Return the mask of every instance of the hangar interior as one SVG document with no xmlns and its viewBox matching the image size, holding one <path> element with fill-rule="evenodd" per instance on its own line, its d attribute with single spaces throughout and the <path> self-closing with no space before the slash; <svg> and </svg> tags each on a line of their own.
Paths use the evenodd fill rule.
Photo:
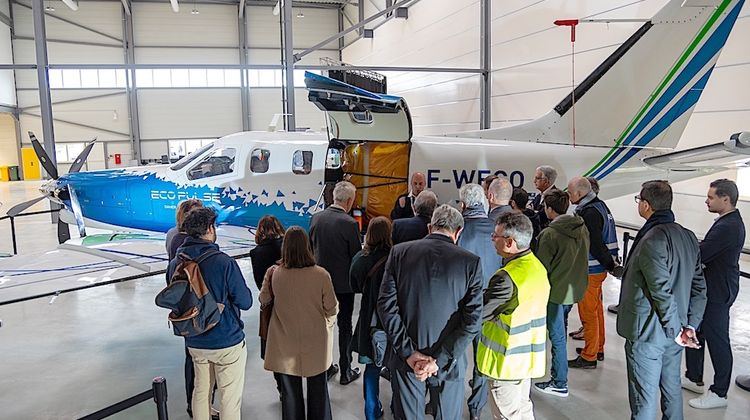
<svg viewBox="0 0 750 420">
<path fill-rule="evenodd" d="M 603 0 L 595 2 L 552 0 L 294 0 L 289 10 L 274 11 L 276 0 L 69 0 L 0 0 L 0 167 L 18 166 L 22 180 L 27 167 L 23 150 L 30 148 L 29 130 L 46 142 L 42 134 L 54 129 L 54 157 L 62 175 L 90 139 L 98 138 L 82 170 L 113 169 L 175 160 L 223 136 L 242 131 L 297 130 L 325 131 L 325 115 L 307 99 L 303 71 L 321 72 L 344 63 L 375 70 L 387 77 L 389 94 L 401 96 L 409 103 L 415 135 L 433 135 L 509 126 L 536 119 L 550 110 L 663 5 L 666 0 Z M 185 419 L 182 370 L 182 341 L 173 336 L 164 322 L 164 310 L 153 306 L 153 296 L 163 287 L 163 275 L 46 298 L 0 306 L 0 418 L 74 419 L 145 390 L 157 374 L 168 378 L 170 418 Z M 687 149 L 727 140 L 734 133 L 749 130 L 750 112 L 750 6 L 745 4 L 676 149 Z M 622 418 L 628 415 L 625 361 L 613 314 L 606 314 L 607 358 L 597 370 L 571 373 L 571 396 L 564 400 L 537 394 L 533 396 L 537 418 Z M 724 177 L 738 182 L 741 213 L 750 208 L 750 169 L 741 168 L 673 184 L 678 221 L 702 238 L 714 221 L 703 203 L 710 181 Z M 258 305 L 242 315 L 248 340 L 248 359 L 242 418 L 279 418 L 280 408 L 271 374 L 263 370 L 257 337 Z M 750 295 L 743 289 L 732 311 L 734 374 L 750 374 Z M 20 254 L 52 249 L 57 245 L 56 229 L 46 214 L 18 219 L 14 227 Z M 361 381 L 345 387 L 332 380 L 329 385 L 335 419 L 362 418 Z M 731 386 L 728 409 L 699 411 L 688 408 L 685 392 L 685 418 L 746 418 L 750 408 L 750 393 Z M 0 212 L 38 195 L 39 180 L 0 182 Z M 630 195 L 607 201 L 617 221 L 639 227 L 643 223 Z M 581 25 L 577 30 L 573 65 L 569 30 L 552 25 L 554 20 L 572 17 L 629 21 Z M 151 418 L 154 407 L 147 402 L 114 418 Z M 604 306 L 617 302 L 620 282 L 611 277 L 605 284 Z M 11 226 L 0 220 L 1 253 L 10 253 Z M 46 47 L 46 89 L 39 84 L 38 46 Z M 41 15 L 46 25 L 46 42 L 39 40 L 34 20 Z M 281 31 L 284 14 L 291 18 L 291 40 Z M 381 399 L 389 402 L 391 393 L 387 382 L 381 381 Z M 246 279 L 251 277 L 249 260 L 241 260 Z M 28 211 L 49 209 L 45 200 Z M 571 316 L 571 329 L 580 326 L 576 316 Z M 573 354 L 575 342 L 568 342 L 568 355 Z M 741 269 L 750 272 L 746 256 Z M 40 4 L 45 13 L 33 14 Z M 492 418 L 487 408 L 481 418 Z"/>
</svg>

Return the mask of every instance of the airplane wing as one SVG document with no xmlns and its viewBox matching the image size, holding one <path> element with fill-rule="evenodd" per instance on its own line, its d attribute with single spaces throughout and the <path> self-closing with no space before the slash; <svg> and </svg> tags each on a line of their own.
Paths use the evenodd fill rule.
<svg viewBox="0 0 750 420">
<path fill-rule="evenodd" d="M 654 151 L 642 151 L 652 155 L 643 157 L 632 165 L 620 167 L 608 175 L 602 182 L 602 190 L 600 195 L 603 199 L 619 197 L 633 191 L 633 186 L 650 180 L 659 179 L 667 180 L 673 183 L 687 180 L 745 166 L 750 162 L 750 132 L 741 132 L 733 135 L 726 141 L 699 147 L 654 155 Z"/>
<path fill-rule="evenodd" d="M 0 306 L 34 297 L 44 297 L 68 291 L 156 275 L 164 272 L 169 262 L 165 247 L 165 234 L 113 234 L 92 235 L 74 240 L 70 240 L 51 251 L 20 255 L 0 259 Z M 221 250 L 236 258 L 244 256 L 254 247 L 253 235 L 243 228 L 232 226 L 218 226 L 217 231 L 217 241 Z"/>
</svg>

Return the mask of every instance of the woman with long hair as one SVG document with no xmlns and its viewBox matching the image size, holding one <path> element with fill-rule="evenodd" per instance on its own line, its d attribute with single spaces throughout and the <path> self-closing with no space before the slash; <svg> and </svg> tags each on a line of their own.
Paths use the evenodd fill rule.
<svg viewBox="0 0 750 420">
<path fill-rule="evenodd" d="M 264 368 L 274 373 L 281 392 L 283 420 L 301 420 L 305 419 L 332 420 L 326 373 L 332 362 L 333 326 L 338 309 L 338 305 L 330 276 L 326 270 L 316 265 L 307 233 L 300 226 L 292 226 L 285 232 L 279 266 L 269 268 L 265 276 L 259 298 L 262 306 L 274 303 L 267 336 L 267 351 Z M 307 378 L 307 411 L 303 397 L 302 378 Z"/>
<path fill-rule="evenodd" d="M 256 247 L 250 251 L 250 255 L 253 271 L 254 280 L 259 290 L 261 289 L 264 276 L 269 267 L 277 263 L 281 256 L 281 250 L 284 234 L 284 229 L 280 221 L 275 217 L 271 215 L 265 215 L 258 223 L 255 235 L 255 241 Z"/>
<path fill-rule="evenodd" d="M 362 293 L 359 318 L 352 338 L 352 351 L 359 353 L 359 362 L 366 365 L 363 383 L 365 403 L 365 419 L 370 420 L 378 419 L 383 416 L 383 409 L 379 397 L 379 376 L 381 368 L 376 362 L 375 348 L 372 343 L 372 337 L 374 330 L 382 331 L 383 327 L 376 313 L 377 301 L 384 272 L 386 260 L 392 247 L 392 241 L 391 237 L 392 225 L 389 219 L 381 216 L 370 220 L 365 238 L 365 244 L 362 250 L 354 256 L 350 270 L 350 283 L 354 293 Z"/>
</svg>

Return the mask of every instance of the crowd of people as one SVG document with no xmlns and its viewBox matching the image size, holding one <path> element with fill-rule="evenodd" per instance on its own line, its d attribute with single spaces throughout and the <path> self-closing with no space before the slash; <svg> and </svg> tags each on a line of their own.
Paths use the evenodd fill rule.
<svg viewBox="0 0 750 420">
<path fill-rule="evenodd" d="M 709 212 L 719 215 L 703 241 L 674 220 L 672 187 L 665 181 L 645 182 L 634 200 L 645 223 L 635 238 L 626 261 L 621 261 L 614 217 L 604 201 L 598 198 L 599 186 L 595 178 L 573 177 L 563 190 L 556 188 L 557 170 L 547 165 L 537 168 L 533 182 L 537 192 L 530 202 L 528 191 L 513 187 L 506 177 L 491 176 L 478 183 L 460 187 L 458 205 L 440 204 L 435 193 L 426 189 L 424 174 L 412 173 L 409 192 L 397 198 L 390 216 L 370 219 L 363 246 L 357 222 L 350 216 L 357 188 L 348 181 L 339 181 L 331 191 L 331 205 L 312 216 L 308 232 L 297 226 L 285 228 L 273 215 L 259 220 L 251 260 L 262 312 L 270 313 L 266 332 L 261 334 L 261 357 L 276 381 L 284 419 L 332 419 L 327 382 L 338 375 L 341 385 L 349 385 L 363 375 L 364 418 L 377 420 L 389 409 L 397 420 L 421 419 L 428 413 L 438 419 L 460 419 L 466 402 L 472 420 L 478 419 L 487 404 L 494 419 L 534 419 L 531 390 L 563 398 L 569 396 L 568 369 L 594 369 L 605 360 L 605 330 L 602 285 L 609 275 L 622 279 L 616 331 L 625 339 L 629 401 L 633 419 L 654 419 L 660 407 L 665 419 L 682 419 L 682 387 L 699 395 L 688 403 L 696 409 L 725 407 L 733 363 L 729 337 L 729 311 L 739 291 L 739 256 L 745 241 L 745 228 L 737 206 L 738 192 L 735 182 L 722 178 L 711 183 L 706 201 Z M 214 211 L 190 199 L 178 207 L 176 227 L 168 233 L 166 246 L 171 260 L 167 274 L 168 281 L 186 260 L 197 262 L 209 292 L 223 308 L 219 322 L 204 334 L 185 337 L 185 377 L 188 413 L 196 419 L 239 420 L 247 350 L 240 312 L 252 306 L 251 293 L 236 262 L 217 248 Z M 705 346 L 709 350 L 715 373 L 712 384 L 706 391 L 703 376 Z M 568 318 L 573 305 L 577 306 L 582 328 L 568 333 Z M 393 396 L 389 405 L 379 397 L 380 378 L 389 381 Z M 567 353 L 567 335 L 583 342 L 571 359 Z M 338 363 L 333 363 L 333 326 L 338 327 Z M 220 415 L 210 407 L 215 394 L 219 395 Z M 684 349 L 688 369 L 681 379 L 681 360 Z M 352 353 L 357 353 L 365 372 L 354 366 Z M 472 390 L 468 400 L 463 393 L 467 376 Z M 355 311 L 355 295 L 361 295 L 358 315 Z"/>
</svg>

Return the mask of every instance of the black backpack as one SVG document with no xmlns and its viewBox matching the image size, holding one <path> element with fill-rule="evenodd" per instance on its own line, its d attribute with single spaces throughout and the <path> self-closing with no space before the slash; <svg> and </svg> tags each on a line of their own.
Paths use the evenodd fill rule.
<svg viewBox="0 0 750 420">
<path fill-rule="evenodd" d="M 177 265 L 167 287 L 162 290 L 155 298 L 155 305 L 172 310 L 167 319 L 172 324 L 175 335 L 186 337 L 194 337 L 203 334 L 211 329 L 220 321 L 225 305 L 217 302 L 205 282 L 200 269 L 199 264 L 209 258 L 222 252 L 211 249 L 194 260 L 184 253 L 177 256 L 181 261 Z"/>
</svg>

